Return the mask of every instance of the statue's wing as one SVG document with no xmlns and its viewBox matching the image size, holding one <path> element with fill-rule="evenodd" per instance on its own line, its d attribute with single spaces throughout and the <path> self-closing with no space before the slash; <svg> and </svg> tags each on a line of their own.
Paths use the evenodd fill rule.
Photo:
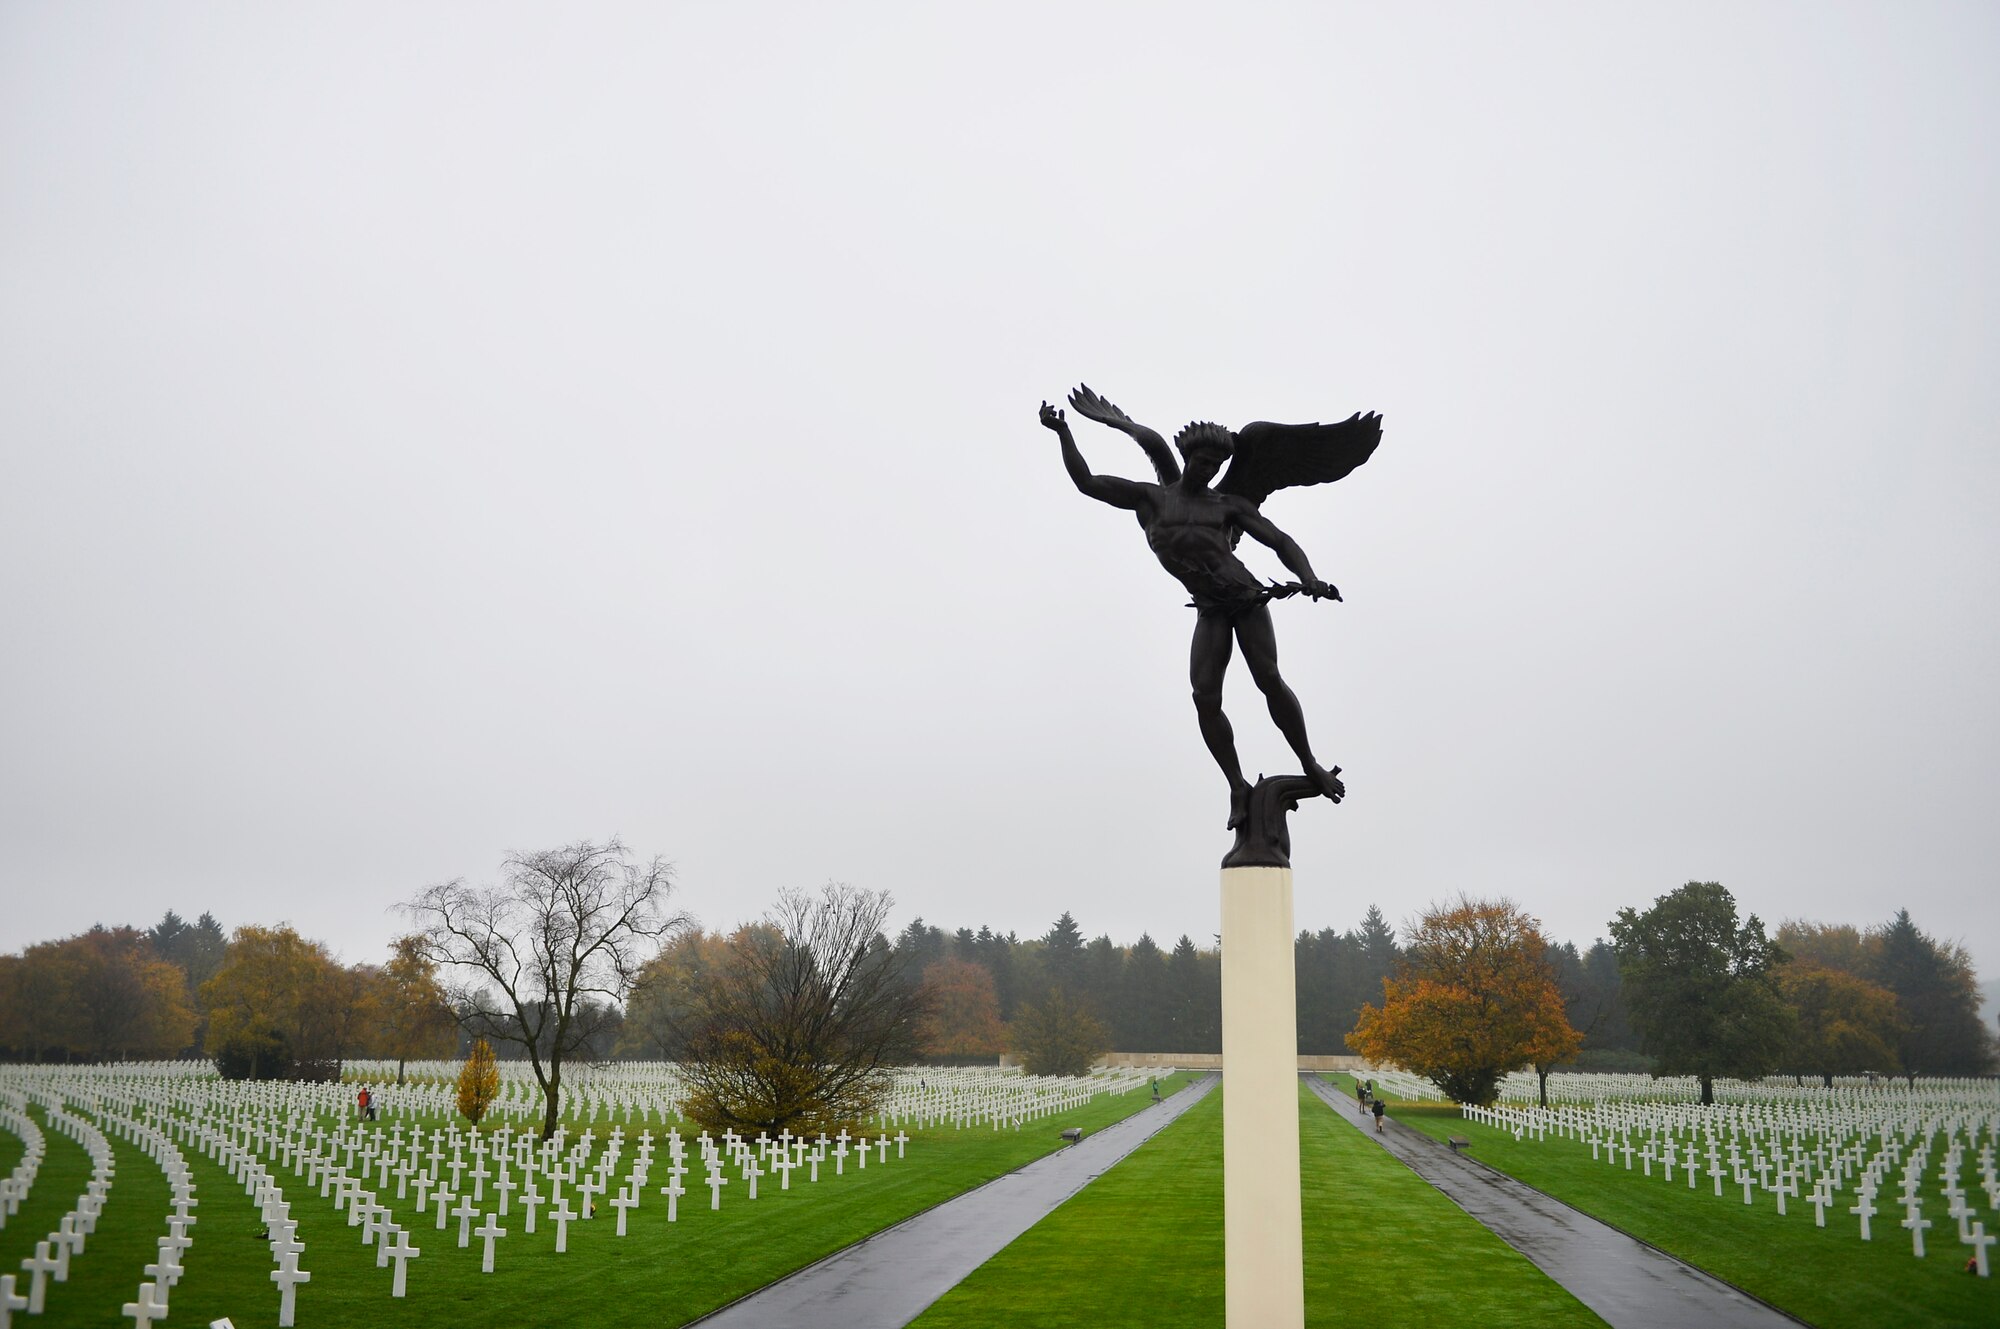
<svg viewBox="0 0 2000 1329">
<path fill-rule="evenodd" d="M 1133 421 L 1122 409 L 1104 399 L 1086 385 L 1081 385 L 1068 396 L 1069 403 L 1082 415 L 1126 433 L 1136 441 L 1150 460 L 1161 484 L 1171 484 L 1180 478 L 1180 467 L 1163 437 L 1156 431 Z"/>
<path fill-rule="evenodd" d="M 1340 480 L 1369 459 L 1379 442 L 1382 428 L 1379 414 L 1372 412 L 1330 424 L 1287 425 L 1256 421 L 1237 431 L 1234 454 L 1227 470 L 1214 487 L 1217 492 L 1241 496 L 1259 505 L 1275 490 L 1286 487 L 1312 485 Z"/>
</svg>

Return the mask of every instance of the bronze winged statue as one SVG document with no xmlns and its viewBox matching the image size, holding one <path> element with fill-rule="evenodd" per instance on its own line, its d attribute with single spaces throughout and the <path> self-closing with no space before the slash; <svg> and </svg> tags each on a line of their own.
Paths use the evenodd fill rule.
<svg viewBox="0 0 2000 1329">
<path fill-rule="evenodd" d="M 1276 489 L 1337 481 L 1368 460 L 1381 438 L 1380 415 L 1367 412 L 1333 424 L 1285 425 L 1259 421 L 1234 431 L 1209 422 L 1191 423 L 1174 436 L 1180 464 L 1158 432 L 1136 422 L 1085 385 L 1070 393 L 1068 402 L 1079 414 L 1124 432 L 1136 441 L 1153 464 L 1157 484 L 1092 473 L 1076 445 L 1063 411 L 1042 402 L 1040 422 L 1059 436 L 1065 465 L 1078 490 L 1091 498 L 1135 513 L 1157 559 L 1190 592 L 1197 615 L 1190 652 L 1193 698 L 1205 744 L 1229 782 L 1231 828 L 1241 828 L 1249 814 L 1251 787 L 1242 774 L 1230 722 L 1222 710 L 1222 683 L 1235 646 L 1240 646 L 1255 683 L 1266 698 L 1272 718 L 1299 761 L 1314 791 L 1337 803 L 1345 793 L 1336 766 L 1329 770 L 1314 759 L 1299 702 L 1280 675 L 1269 600 L 1302 593 L 1314 599 L 1340 600 L 1338 589 L 1318 579 L 1300 546 L 1261 514 L 1261 503 Z M 1234 550 L 1244 534 L 1269 547 L 1298 578 L 1296 585 L 1266 585 L 1237 558 Z"/>
</svg>

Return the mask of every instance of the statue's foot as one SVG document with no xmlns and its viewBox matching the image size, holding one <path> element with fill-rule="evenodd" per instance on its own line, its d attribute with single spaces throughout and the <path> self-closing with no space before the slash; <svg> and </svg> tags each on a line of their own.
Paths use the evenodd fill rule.
<svg viewBox="0 0 2000 1329">
<path fill-rule="evenodd" d="M 1345 793 L 1344 784 L 1337 778 L 1341 768 L 1336 766 L 1330 771 L 1314 763 L 1309 763 L 1308 775 L 1318 786 L 1321 794 L 1334 804 L 1341 801 Z"/>
<path fill-rule="evenodd" d="M 1230 803 L 1230 814 L 1225 829 L 1235 830 L 1244 825 L 1248 818 L 1252 788 L 1246 783 L 1238 783 L 1231 786 Z"/>
</svg>

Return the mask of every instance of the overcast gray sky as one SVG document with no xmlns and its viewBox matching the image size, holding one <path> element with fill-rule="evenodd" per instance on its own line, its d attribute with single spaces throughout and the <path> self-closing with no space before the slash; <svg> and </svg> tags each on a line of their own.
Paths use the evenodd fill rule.
<svg viewBox="0 0 2000 1329">
<path fill-rule="evenodd" d="M 780 888 L 837 879 L 894 892 L 897 916 L 1039 934 L 1063 909 L 1119 940 L 1215 932 L 1225 790 L 1198 738 L 1184 671 L 1192 615 L 1130 518 L 1075 493 L 1035 407 L 1085 380 L 1155 427 L 1385 414 L 1383 445 L 1353 477 L 1266 505 L 1348 602 L 1275 608 L 1284 661 L 1322 756 L 1345 767 L 1351 798 L 1294 817 L 1299 925 L 1350 927 L 1371 901 L 1396 919 L 1456 891 L 1509 894 L 1575 941 L 1689 879 L 1720 880 L 1762 917 L 1877 923 L 1902 906 L 2000 972 L 2000 460 L 2000 10 L 1988 3 L 1203 5 L 125 4 L 7 0 L 0 21 L 0 949 L 166 910 L 295 925 L 355 960 L 380 958 L 402 897 L 449 876 L 491 878 L 505 852 L 614 833 L 678 864 L 682 903 L 712 927 L 759 915 Z M 1239 665 L 1228 699 L 1251 771 L 1292 765 Z M 1077 422 L 1097 469 L 1144 477 L 1144 459 L 1120 434 Z"/>
</svg>

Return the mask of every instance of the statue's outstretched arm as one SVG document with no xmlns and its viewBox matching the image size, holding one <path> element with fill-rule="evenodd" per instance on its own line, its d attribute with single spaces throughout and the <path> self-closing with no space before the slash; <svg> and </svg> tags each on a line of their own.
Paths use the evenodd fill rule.
<svg viewBox="0 0 2000 1329">
<path fill-rule="evenodd" d="M 1085 495 L 1119 508 L 1133 510 L 1139 507 L 1147 486 L 1118 477 L 1098 475 L 1091 472 L 1077 447 L 1063 412 L 1044 401 L 1040 409 L 1040 422 L 1059 436 L 1065 466 L 1074 484 Z"/>
<path fill-rule="evenodd" d="M 1296 575 L 1308 594 L 1314 598 L 1341 599 L 1338 589 L 1318 579 L 1301 547 L 1252 505 L 1244 503 L 1236 515 L 1237 522 L 1245 533 L 1272 550 L 1284 565 Z"/>
</svg>

